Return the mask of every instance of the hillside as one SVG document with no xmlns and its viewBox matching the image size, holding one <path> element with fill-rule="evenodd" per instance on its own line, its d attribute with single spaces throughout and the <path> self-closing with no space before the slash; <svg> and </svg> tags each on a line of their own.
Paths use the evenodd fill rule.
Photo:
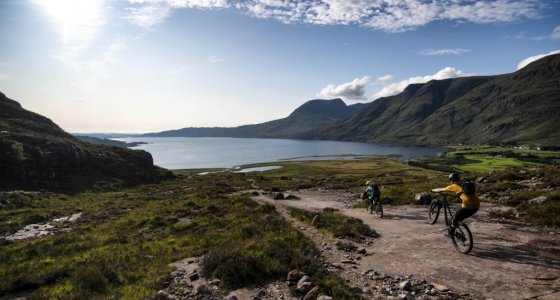
<svg viewBox="0 0 560 300">
<path fill-rule="evenodd" d="M 305 138 L 385 142 L 404 144 L 446 144 L 467 143 L 471 144 L 512 142 L 517 143 L 534 143 L 544 145 L 560 145 L 560 134 L 557 129 L 560 119 L 560 55 L 552 55 L 539 60 L 514 73 L 494 76 L 480 76 L 431 81 L 424 84 L 411 84 L 400 94 L 394 96 L 381 98 L 371 103 L 357 115 L 328 128 L 307 134 Z"/>
<path fill-rule="evenodd" d="M 35 190 L 42 189 L 69 192 L 73 192 L 92 187 L 96 184 L 132 184 L 157 180 L 167 172 L 154 166 L 151 155 L 147 152 L 107 146 L 95 145 L 81 141 L 64 131 L 49 119 L 38 114 L 23 109 L 19 103 L 0 93 L 0 161 L 0 190 L 27 189 Z"/>
<path fill-rule="evenodd" d="M 308 101 L 299 107 L 286 118 L 280 119 L 258 124 L 246 125 L 235 127 L 193 128 L 186 128 L 147 134 L 143 136 L 176 137 L 237 137 L 260 138 L 297 138 L 310 131 L 331 126 L 337 122 L 350 117 L 360 112 L 365 106 L 365 104 L 356 104 L 348 106 L 341 99 L 325 100 L 316 99 Z"/>
</svg>

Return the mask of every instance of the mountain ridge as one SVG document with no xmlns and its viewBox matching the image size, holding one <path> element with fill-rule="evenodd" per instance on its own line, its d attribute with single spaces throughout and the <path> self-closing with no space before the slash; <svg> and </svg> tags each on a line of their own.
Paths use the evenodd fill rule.
<svg viewBox="0 0 560 300">
<path fill-rule="evenodd" d="M 190 127 L 153 133 L 145 134 L 141 136 L 154 137 L 226 137 L 249 138 L 295 138 L 310 131 L 331 125 L 338 121 L 345 119 L 361 111 L 365 105 L 361 104 L 346 105 L 342 99 L 337 98 L 330 100 L 316 99 L 307 101 L 296 109 L 287 117 L 262 123 L 238 126 L 236 127 Z"/>
<path fill-rule="evenodd" d="M 328 139 L 423 145 L 445 145 L 461 143 L 519 143 L 560 144 L 560 135 L 553 130 L 560 121 L 560 55 L 551 55 L 530 64 L 524 68 L 512 73 L 489 76 L 476 76 L 439 80 L 433 80 L 423 84 L 410 85 L 400 94 L 375 100 L 360 113 L 325 129 L 308 133 L 305 137 L 313 139 Z"/>
</svg>

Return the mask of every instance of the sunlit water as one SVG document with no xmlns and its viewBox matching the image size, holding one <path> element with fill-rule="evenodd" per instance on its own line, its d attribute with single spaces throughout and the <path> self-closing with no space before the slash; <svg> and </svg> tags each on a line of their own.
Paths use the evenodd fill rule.
<svg viewBox="0 0 560 300">
<path fill-rule="evenodd" d="M 314 141 L 279 139 L 214 138 L 158 137 L 133 137 L 117 139 L 128 142 L 144 142 L 148 143 L 132 148 L 145 150 L 152 154 L 155 164 L 168 169 L 213 168 L 229 168 L 240 165 L 254 163 L 271 162 L 290 159 L 300 160 L 315 159 L 331 159 L 335 156 L 347 155 L 343 158 L 350 159 L 354 156 L 371 155 L 399 155 L 406 159 L 427 156 L 433 156 L 445 150 L 441 148 L 421 147 L 407 147 L 368 143 L 327 141 Z"/>
</svg>

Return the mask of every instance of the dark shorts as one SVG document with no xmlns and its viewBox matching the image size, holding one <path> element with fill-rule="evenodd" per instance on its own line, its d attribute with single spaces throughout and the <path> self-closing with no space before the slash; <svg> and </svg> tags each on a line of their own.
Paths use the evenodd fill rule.
<svg viewBox="0 0 560 300">
<path fill-rule="evenodd" d="M 479 209 L 473 209 L 461 208 L 456 212 L 455 217 L 453 220 L 453 226 L 457 227 L 458 223 L 475 214 L 478 210 Z"/>
</svg>

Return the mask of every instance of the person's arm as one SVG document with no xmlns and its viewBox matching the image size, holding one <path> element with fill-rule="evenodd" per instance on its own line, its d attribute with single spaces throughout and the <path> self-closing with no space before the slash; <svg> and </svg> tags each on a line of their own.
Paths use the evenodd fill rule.
<svg viewBox="0 0 560 300">
<path fill-rule="evenodd" d="M 433 189 L 430 191 L 435 192 L 445 192 L 446 190 L 446 188 L 435 188 L 437 189 Z"/>
</svg>

